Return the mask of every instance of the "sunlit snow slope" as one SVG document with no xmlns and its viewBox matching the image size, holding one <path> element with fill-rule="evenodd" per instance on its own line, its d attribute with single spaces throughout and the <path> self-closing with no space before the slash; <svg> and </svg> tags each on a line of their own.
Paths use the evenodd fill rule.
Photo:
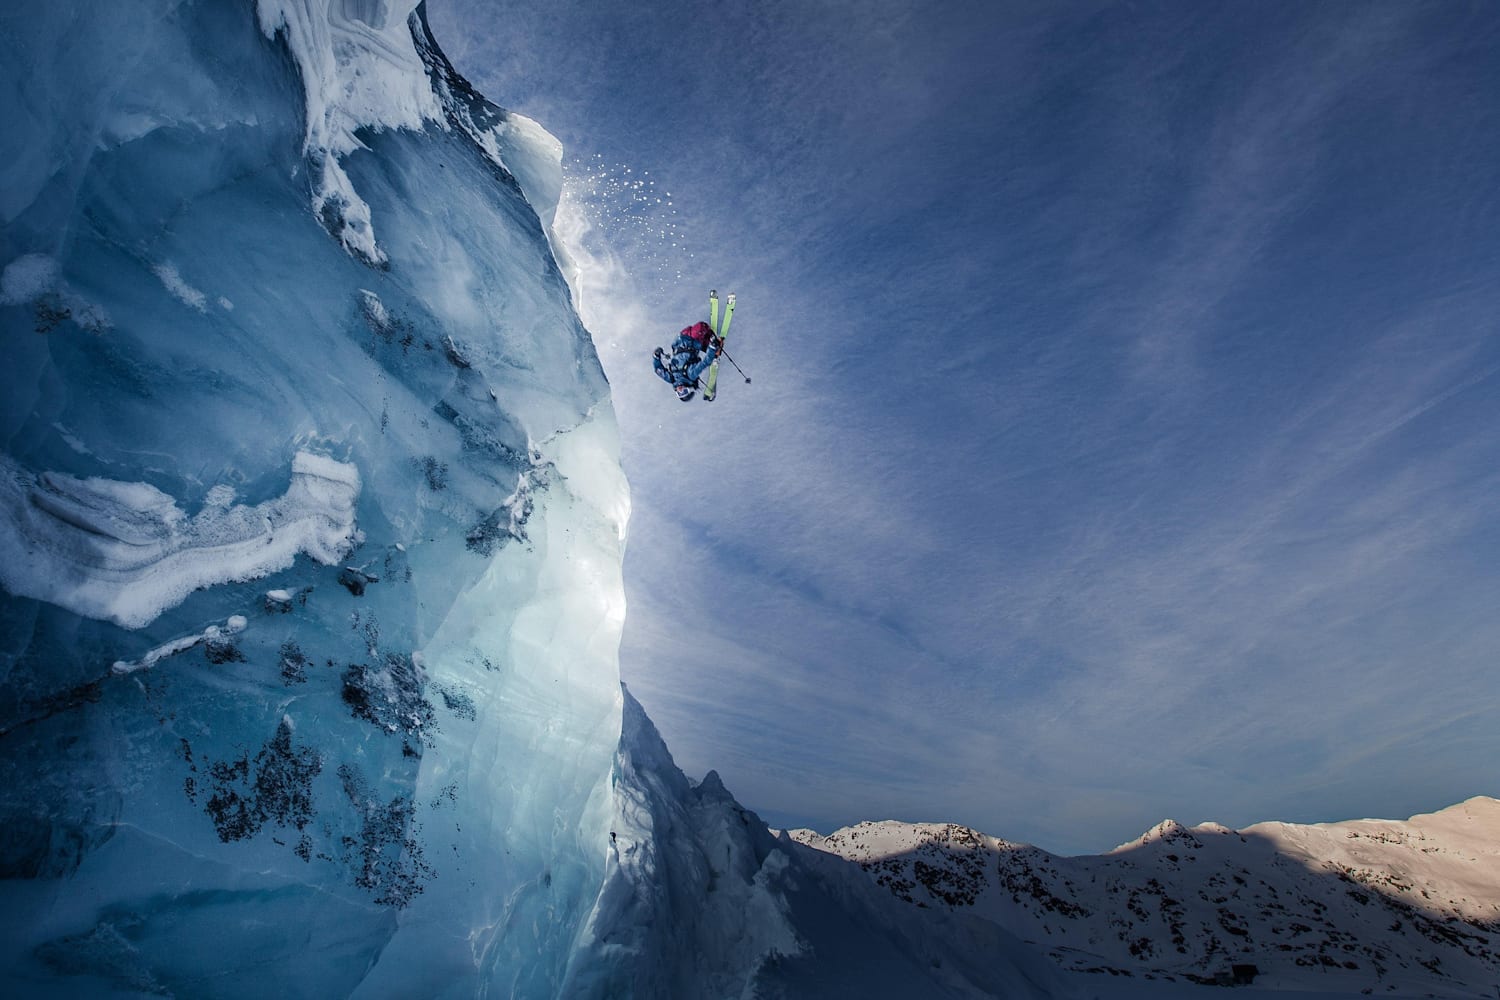
<svg viewBox="0 0 1500 1000">
<path fill-rule="evenodd" d="M 628 503 L 606 383 L 543 229 L 561 180 L 555 141 L 472 93 L 435 49 L 412 2 L 393 0 L 125 1 L 102 5 L 27 4 L 4 14 L 0 67 L 0 317 L 6 344 L 0 424 L 0 971 L 8 995 L 344 996 L 556 995 L 604 876 L 621 705 L 616 655 L 624 608 L 619 563 Z"/>
</svg>

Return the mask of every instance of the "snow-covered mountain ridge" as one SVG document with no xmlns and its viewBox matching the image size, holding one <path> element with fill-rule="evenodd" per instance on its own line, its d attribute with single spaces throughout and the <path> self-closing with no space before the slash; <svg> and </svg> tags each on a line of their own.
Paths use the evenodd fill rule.
<svg viewBox="0 0 1500 1000">
<path fill-rule="evenodd" d="M 1210 823 L 1188 828 L 1169 820 L 1103 856 L 1062 857 L 952 824 L 865 822 L 824 836 L 809 830 L 788 831 L 792 840 L 856 863 L 873 882 L 916 908 L 980 916 L 1037 945 L 1064 969 L 1146 979 L 1215 982 L 1233 974 L 1234 966 L 1254 966 L 1257 988 L 1492 998 L 1500 981 L 1500 800 L 1477 797 L 1446 809 L 1400 821 L 1366 820 L 1310 825 L 1271 822 L 1236 830 Z"/>
</svg>

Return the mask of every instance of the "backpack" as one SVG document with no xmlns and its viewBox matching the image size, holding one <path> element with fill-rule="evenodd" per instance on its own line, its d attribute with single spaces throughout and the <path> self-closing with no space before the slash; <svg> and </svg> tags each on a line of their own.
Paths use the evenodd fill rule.
<svg viewBox="0 0 1500 1000">
<path fill-rule="evenodd" d="M 699 343 L 701 351 L 706 349 L 713 334 L 711 327 L 707 322 L 700 321 L 682 330 L 679 336 L 685 336 Z"/>
</svg>

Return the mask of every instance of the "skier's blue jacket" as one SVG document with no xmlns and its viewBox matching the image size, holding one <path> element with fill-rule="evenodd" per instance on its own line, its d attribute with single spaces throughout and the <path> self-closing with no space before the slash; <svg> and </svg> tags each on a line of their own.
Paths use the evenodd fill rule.
<svg viewBox="0 0 1500 1000">
<path fill-rule="evenodd" d="M 665 364 L 662 356 L 655 356 L 653 362 L 654 370 L 659 377 L 676 387 L 695 387 L 699 379 L 716 357 L 716 349 L 710 345 L 704 352 L 700 342 L 683 333 L 675 340 L 666 354 Z"/>
</svg>

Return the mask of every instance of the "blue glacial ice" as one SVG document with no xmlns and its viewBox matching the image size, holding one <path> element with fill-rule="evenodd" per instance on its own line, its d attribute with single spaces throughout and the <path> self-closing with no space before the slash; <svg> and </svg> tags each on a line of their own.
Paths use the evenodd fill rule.
<svg viewBox="0 0 1500 1000">
<path fill-rule="evenodd" d="M 10 349 L 0 413 L 0 669 L 4 675 L 0 835 L 6 980 L 34 992 L 128 991 L 182 995 L 472 995 L 491 983 L 519 996 L 553 995 L 603 876 L 621 705 L 616 652 L 624 610 L 619 567 L 628 505 L 606 382 L 543 228 L 560 184 L 559 149 L 540 129 L 479 99 L 446 64 L 410 3 L 176 3 L 135 0 L 83 13 L 43 5 L 12 19 L 5 63 L 0 317 Z"/>
</svg>

